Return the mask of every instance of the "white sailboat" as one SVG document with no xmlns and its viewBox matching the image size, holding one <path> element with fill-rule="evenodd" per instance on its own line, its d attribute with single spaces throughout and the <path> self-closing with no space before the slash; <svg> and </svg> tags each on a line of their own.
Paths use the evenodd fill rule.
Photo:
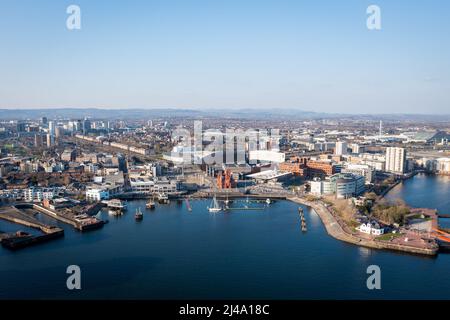
<svg viewBox="0 0 450 320">
<path fill-rule="evenodd" d="M 214 196 L 211 204 L 211 207 L 208 207 L 209 212 L 220 212 L 222 210 L 221 207 L 220 207 L 218 202 L 216 196 Z"/>
</svg>

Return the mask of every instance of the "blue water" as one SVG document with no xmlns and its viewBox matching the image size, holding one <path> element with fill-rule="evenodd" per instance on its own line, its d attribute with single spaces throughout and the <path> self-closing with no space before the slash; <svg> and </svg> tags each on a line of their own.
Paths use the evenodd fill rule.
<svg viewBox="0 0 450 320">
<path fill-rule="evenodd" d="M 439 213 L 450 215 L 450 176 L 438 176 L 421 174 L 403 182 L 389 192 L 386 198 L 389 200 L 402 199 L 410 206 L 437 209 Z M 450 219 L 441 219 L 440 224 L 445 227 L 450 227 Z"/>
<path fill-rule="evenodd" d="M 318 216 L 305 208 L 308 232 L 302 234 L 296 204 L 286 201 L 276 202 L 266 211 L 234 211 L 230 213 L 210 214 L 207 210 L 210 201 L 191 201 L 193 211 L 189 212 L 184 204 L 159 205 L 155 211 L 145 211 L 144 221 L 137 223 L 133 215 L 135 207 L 145 208 L 145 201 L 130 202 L 128 213 L 119 219 L 103 215 L 111 221 L 103 229 L 87 233 L 76 232 L 70 227 L 64 226 L 66 233 L 64 238 L 15 252 L 0 248 L 0 299 L 57 298 L 74 299 L 298 299 L 450 299 L 450 255 L 439 255 L 437 259 L 362 248 L 338 241 L 328 236 Z M 70 292 L 66 287 L 66 267 L 73 264 L 80 265 L 82 274 L 82 290 Z M 380 265 L 382 274 L 382 290 L 372 291 L 366 288 L 367 267 L 373 264 Z M 422 183 L 422 177 L 416 177 L 393 191 L 402 193 L 407 198 L 408 190 L 415 190 L 415 182 Z M 423 192 L 436 193 L 434 189 L 450 183 L 430 179 L 429 188 Z M 448 194 L 441 193 L 442 198 L 433 200 L 448 211 Z"/>
</svg>

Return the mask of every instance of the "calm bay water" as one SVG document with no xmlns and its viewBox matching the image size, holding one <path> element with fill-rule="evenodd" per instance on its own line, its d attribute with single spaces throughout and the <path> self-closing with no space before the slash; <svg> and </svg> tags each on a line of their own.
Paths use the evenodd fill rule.
<svg viewBox="0 0 450 320">
<path fill-rule="evenodd" d="M 307 234 L 302 234 L 296 204 L 286 201 L 275 202 L 267 211 L 234 211 L 230 213 L 210 214 L 207 210 L 210 201 L 191 201 L 192 212 L 188 211 L 185 204 L 159 205 L 155 211 L 145 211 L 144 221 L 137 223 L 134 219 L 135 207 L 145 208 L 145 201 L 129 202 L 129 212 L 119 219 L 103 214 L 110 221 L 103 229 L 83 234 L 63 225 L 66 233 L 63 239 L 15 252 L 0 248 L 0 299 L 26 298 L 101 299 L 192 299 L 196 298 L 251 299 L 350 299 L 424 299 L 450 299 L 450 255 L 439 255 L 437 259 L 362 248 L 340 242 L 328 236 L 318 216 L 305 208 L 308 230 Z M 448 194 L 449 178 L 416 177 L 397 187 L 392 194 L 402 196 L 413 205 L 437 207 L 450 213 Z M 371 291 L 366 288 L 366 267 L 373 264 L 380 265 L 382 272 L 382 291 Z M 70 291 L 66 289 L 66 267 L 73 264 L 80 265 L 82 272 L 82 290 Z M 8 224 L 0 221 L 0 230 L 8 231 Z M 429 193 L 420 198 L 410 193 Z M 416 186 L 427 185 L 425 190 Z"/>
</svg>

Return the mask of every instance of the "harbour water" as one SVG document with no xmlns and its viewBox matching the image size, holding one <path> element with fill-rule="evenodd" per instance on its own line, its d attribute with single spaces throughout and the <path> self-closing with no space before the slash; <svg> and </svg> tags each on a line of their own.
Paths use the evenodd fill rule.
<svg viewBox="0 0 450 320">
<path fill-rule="evenodd" d="M 103 229 L 85 233 L 74 231 L 72 227 L 60 224 L 65 230 L 65 237 L 51 242 L 15 252 L 0 248 L 0 299 L 44 299 L 49 298 L 72 299 L 290 299 L 450 299 L 450 255 L 443 255 L 433 258 L 363 248 L 338 241 L 328 236 L 318 216 L 308 208 L 304 208 L 308 232 L 302 233 L 298 205 L 287 201 L 279 201 L 271 204 L 269 209 L 261 211 L 232 211 L 228 213 L 208 213 L 209 200 L 191 201 L 192 212 L 188 210 L 185 203 L 172 202 L 168 205 L 158 205 L 154 211 L 145 209 L 145 201 L 128 202 L 128 213 L 118 218 L 103 216 L 110 221 Z M 436 207 L 450 213 L 449 196 L 449 179 L 418 176 L 395 188 L 389 197 L 400 196 L 415 206 Z M 71 291 L 66 288 L 66 267 L 75 264 L 81 267 L 82 290 Z M 382 290 L 367 290 L 367 266 L 380 265 Z M 145 217 L 142 222 L 135 222 L 134 215 L 136 207 L 141 207 Z M 5 222 L 0 222 L 0 230 L 9 231 Z"/>
</svg>

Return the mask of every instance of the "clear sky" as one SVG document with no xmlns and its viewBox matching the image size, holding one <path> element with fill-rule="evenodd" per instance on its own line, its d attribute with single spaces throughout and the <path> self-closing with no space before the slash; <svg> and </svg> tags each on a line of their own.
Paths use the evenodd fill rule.
<svg viewBox="0 0 450 320">
<path fill-rule="evenodd" d="M 271 0 L 142 0 L 70 0 L 0 0 L 0 108 L 78 107 L 131 108 L 173 107 L 206 109 L 217 108 L 294 108 L 311 111 L 355 113 L 450 113 L 450 1 L 364 0 Z M 374 3 L 381 8 L 382 31 L 369 31 L 366 26 L 366 8 Z M 66 8 L 72 4 L 80 5 L 82 30 L 70 31 L 66 28 Z"/>
</svg>

